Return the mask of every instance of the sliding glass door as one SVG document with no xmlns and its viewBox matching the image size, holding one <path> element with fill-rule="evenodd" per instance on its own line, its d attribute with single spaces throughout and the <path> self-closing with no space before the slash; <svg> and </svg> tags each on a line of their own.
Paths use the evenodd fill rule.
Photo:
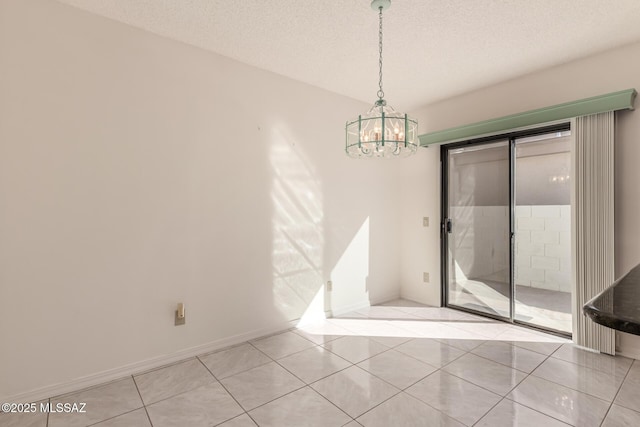
<svg viewBox="0 0 640 427">
<path fill-rule="evenodd" d="M 567 124 L 535 132 L 519 133 L 450 145 L 442 147 L 443 197 L 442 225 L 443 295 L 444 305 L 470 311 L 511 322 L 522 323 L 565 334 L 571 333 L 571 271 L 570 134 Z"/>
</svg>

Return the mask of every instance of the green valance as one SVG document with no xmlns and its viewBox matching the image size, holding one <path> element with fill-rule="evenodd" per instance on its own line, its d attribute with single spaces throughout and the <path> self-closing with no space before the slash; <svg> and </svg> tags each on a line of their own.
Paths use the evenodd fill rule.
<svg viewBox="0 0 640 427">
<path fill-rule="evenodd" d="M 439 131 L 424 134 L 419 136 L 420 146 L 457 141 L 487 135 L 494 134 L 523 127 L 566 119 L 609 111 L 614 111 L 626 109 L 633 109 L 634 100 L 637 94 L 634 88 L 607 94 L 530 111 Z"/>
</svg>

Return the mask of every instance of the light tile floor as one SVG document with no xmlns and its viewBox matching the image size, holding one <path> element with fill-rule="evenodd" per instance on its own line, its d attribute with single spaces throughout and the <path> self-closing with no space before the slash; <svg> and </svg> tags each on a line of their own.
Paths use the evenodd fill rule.
<svg viewBox="0 0 640 427">
<path fill-rule="evenodd" d="M 598 354 L 582 350 L 560 338 L 448 309 L 427 307 L 404 300 L 398 300 L 232 347 L 78 392 L 52 398 L 44 403 L 87 402 L 87 412 L 83 414 L 42 413 L 28 414 L 0 413 L 0 427 L 88 426 L 106 427 L 295 426 L 542 426 L 640 426 L 640 361 Z"/>
</svg>

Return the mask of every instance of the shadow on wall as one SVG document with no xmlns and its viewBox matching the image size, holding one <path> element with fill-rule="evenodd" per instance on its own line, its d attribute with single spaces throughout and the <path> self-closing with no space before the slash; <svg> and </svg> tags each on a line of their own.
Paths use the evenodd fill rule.
<svg viewBox="0 0 640 427">
<path fill-rule="evenodd" d="M 273 236 L 272 258 L 273 274 L 273 298 L 275 307 L 289 320 L 298 318 L 311 308 L 324 314 L 323 257 L 324 245 L 322 185 L 311 165 L 281 131 L 274 130 L 269 155 L 272 177 L 271 197 L 273 205 L 272 232 Z"/>
<path fill-rule="evenodd" d="M 340 252 L 339 259 L 334 263 L 326 260 L 335 258 L 334 254 L 326 254 L 326 248 L 334 243 L 327 241 L 327 235 L 336 233 L 334 229 L 330 234 L 325 229 L 325 207 L 323 203 L 323 181 L 314 165 L 296 143 L 296 139 L 281 128 L 275 128 L 272 133 L 269 158 L 272 175 L 271 200 L 273 205 L 272 232 L 273 301 L 275 307 L 287 321 L 299 319 L 301 324 L 325 318 L 327 313 L 345 303 L 361 302 L 367 299 L 367 278 L 369 274 L 369 216 L 365 217 L 355 233 L 350 229 L 340 234 L 353 237 Z M 333 285 L 331 291 L 325 286 L 330 279 Z"/>
</svg>

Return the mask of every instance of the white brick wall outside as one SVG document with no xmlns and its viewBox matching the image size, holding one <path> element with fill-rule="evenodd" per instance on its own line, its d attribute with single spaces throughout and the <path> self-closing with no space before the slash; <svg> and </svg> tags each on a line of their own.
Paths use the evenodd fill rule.
<svg viewBox="0 0 640 427">
<path fill-rule="evenodd" d="M 521 242 L 519 241 L 517 231 L 516 232 L 516 255 L 529 256 L 545 256 L 545 243 Z"/>
<path fill-rule="evenodd" d="M 517 219 L 517 229 L 526 230 L 545 230 L 545 219 L 541 217 L 522 217 Z"/>
<path fill-rule="evenodd" d="M 538 268 L 518 267 L 518 274 L 521 278 L 525 280 L 540 281 L 545 281 L 545 270 Z"/>
<path fill-rule="evenodd" d="M 559 258 L 555 257 L 537 256 L 531 256 L 531 267 L 536 268 L 547 270 L 551 270 L 558 271 L 560 268 L 560 263 Z"/>
<path fill-rule="evenodd" d="M 559 244 L 559 233 L 554 231 L 543 231 L 530 231 L 530 240 L 532 243 L 555 244 Z"/>
<path fill-rule="evenodd" d="M 561 206 L 554 206 L 550 205 L 548 206 L 544 206 L 531 206 L 531 216 L 538 218 L 559 218 L 561 215 Z"/>
<path fill-rule="evenodd" d="M 526 230 L 520 230 L 522 231 L 518 231 L 518 242 L 523 243 L 528 243 L 532 241 L 531 237 L 532 235 L 532 231 Z"/>
<path fill-rule="evenodd" d="M 519 212 L 523 214 L 529 213 L 531 217 L 519 218 L 516 225 L 516 250 L 515 257 L 518 266 L 527 266 L 527 263 L 535 273 L 519 268 L 515 275 L 515 284 L 565 292 L 570 292 L 571 280 L 571 230 L 571 206 L 567 205 L 555 206 L 516 206 L 516 218 Z M 542 222 L 542 228 L 531 228 L 531 224 L 538 226 Z M 526 220 L 523 227 L 522 219 Z"/>
<path fill-rule="evenodd" d="M 560 258 L 569 256 L 570 252 L 570 247 L 568 246 L 552 244 L 546 244 L 545 247 L 545 256 Z"/>
<path fill-rule="evenodd" d="M 515 266 L 520 267 L 531 267 L 531 256 L 515 255 L 515 259 L 514 260 Z"/>
<path fill-rule="evenodd" d="M 545 218 L 544 220 L 545 224 L 544 228 L 545 230 L 561 232 L 562 231 L 570 231 L 570 217 L 558 218 L 553 218 Z"/>
</svg>

